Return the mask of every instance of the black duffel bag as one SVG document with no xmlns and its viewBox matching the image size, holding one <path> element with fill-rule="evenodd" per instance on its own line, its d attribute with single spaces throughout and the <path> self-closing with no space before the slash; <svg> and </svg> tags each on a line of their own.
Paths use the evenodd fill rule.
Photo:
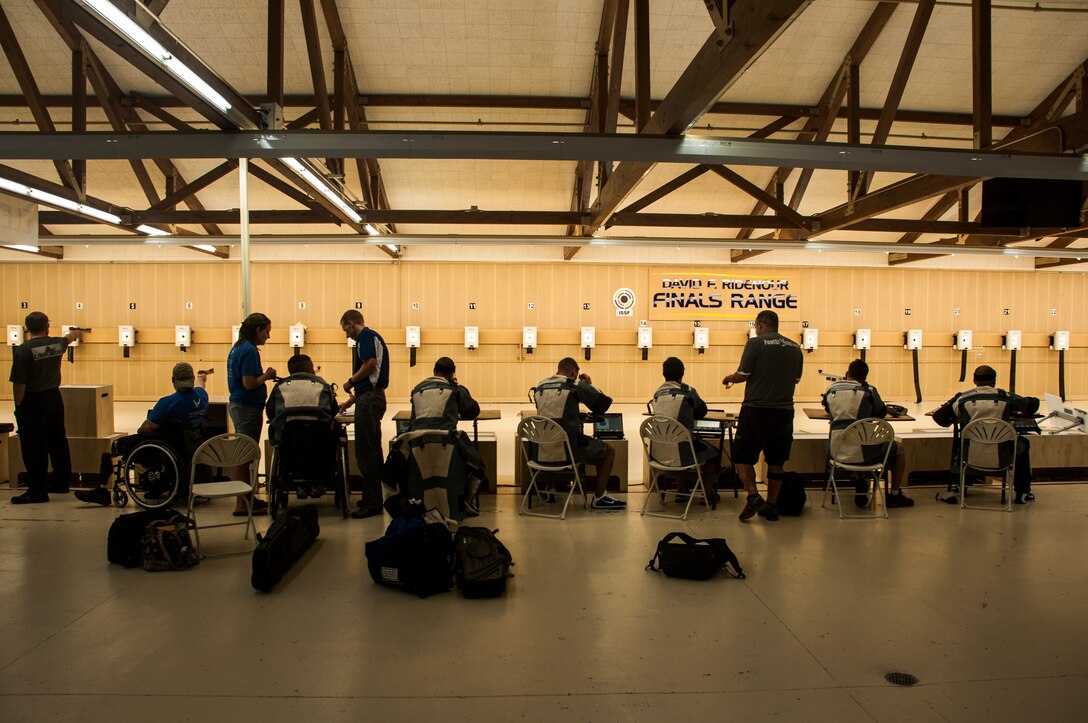
<svg viewBox="0 0 1088 723">
<path fill-rule="evenodd" d="M 107 543 L 107 558 L 110 563 L 119 564 L 126 568 L 141 567 L 143 562 L 143 538 L 149 524 L 159 521 L 170 520 L 182 514 L 172 509 L 157 509 L 153 510 L 144 510 L 120 515 L 114 520 L 109 529 Z"/>
<path fill-rule="evenodd" d="M 511 552 L 496 537 L 497 530 L 461 525 L 454 534 L 454 546 L 457 552 L 456 573 L 458 584 L 465 598 L 482 598 L 499 596 L 505 591 L 507 578 L 512 576 L 508 569 L 513 565 Z"/>
<path fill-rule="evenodd" d="M 453 583 L 453 570 L 456 556 L 452 535 L 444 523 L 427 523 L 421 519 L 413 517 L 393 518 L 383 537 L 365 543 L 365 552 L 369 572 L 376 583 L 414 593 L 422 598 L 449 590 Z"/>
<path fill-rule="evenodd" d="M 660 570 L 670 577 L 700 580 L 710 579 L 718 570 L 724 569 L 735 577 L 743 579 L 745 575 L 736 556 L 729 547 L 724 538 L 699 539 L 682 532 L 670 532 L 659 542 L 654 556 L 645 569 L 653 571 Z"/>
<path fill-rule="evenodd" d="M 300 506 L 283 508 L 265 534 L 257 536 L 258 543 L 253 554 L 251 584 L 257 590 L 266 592 L 281 581 L 284 575 L 291 567 L 312 545 L 319 535 L 318 508 L 314 503 Z"/>
</svg>

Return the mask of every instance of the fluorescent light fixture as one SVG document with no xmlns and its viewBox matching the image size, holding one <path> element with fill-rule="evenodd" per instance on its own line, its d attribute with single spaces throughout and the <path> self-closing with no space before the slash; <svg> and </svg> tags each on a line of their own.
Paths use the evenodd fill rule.
<svg viewBox="0 0 1088 723">
<path fill-rule="evenodd" d="M 385 248 L 394 253 L 398 253 L 399 249 L 397 245 L 393 244 L 383 244 Z"/>
<path fill-rule="evenodd" d="M 28 252 L 33 253 L 39 253 L 41 248 L 37 246 L 25 245 L 6 245 L 3 247 L 10 249 Z"/>
<path fill-rule="evenodd" d="M 172 235 L 170 232 L 159 229 L 145 224 L 137 226 L 136 230 L 150 236 L 168 236 Z"/>
<path fill-rule="evenodd" d="M 118 216 L 81 203 L 4 178 L 0 177 L 0 189 L 21 195 L 38 203 L 72 211 L 82 215 L 89 216 L 113 224 L 120 225 L 123 220 Z"/>
<path fill-rule="evenodd" d="M 209 253 L 216 253 L 217 251 L 216 247 L 212 245 L 203 244 L 199 244 L 192 247 Z"/>
<path fill-rule="evenodd" d="M 226 99 L 195 72 L 178 59 L 119 8 L 107 0 L 81 0 L 85 5 L 107 22 L 117 31 L 158 62 L 180 81 L 225 114 L 231 110 L 232 106 Z"/>
<path fill-rule="evenodd" d="M 366 224 L 364 228 L 369 235 L 374 236 L 380 235 L 380 233 L 374 226 L 370 224 Z"/>
<path fill-rule="evenodd" d="M 362 216 L 345 199 L 340 193 L 332 188 L 327 180 L 315 173 L 303 163 L 295 158 L 286 157 L 281 160 L 312 187 L 324 196 L 356 223 L 362 222 Z"/>
</svg>

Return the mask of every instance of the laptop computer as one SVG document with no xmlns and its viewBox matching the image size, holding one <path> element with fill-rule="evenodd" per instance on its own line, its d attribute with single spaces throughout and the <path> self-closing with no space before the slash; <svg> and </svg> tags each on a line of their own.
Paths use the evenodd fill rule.
<svg viewBox="0 0 1088 723">
<path fill-rule="evenodd" d="M 723 428 L 723 422 L 719 420 L 697 419 L 695 422 L 693 431 L 696 436 L 718 437 L 722 434 Z"/>
<path fill-rule="evenodd" d="M 593 434 L 594 438 L 606 440 L 609 439 L 619 440 L 624 438 L 622 414 L 618 413 L 606 413 L 602 415 L 600 420 L 594 423 L 594 430 Z"/>
<path fill-rule="evenodd" d="M 410 424 L 410 420 L 395 420 L 396 429 L 396 433 L 398 436 L 405 433 L 409 431 Z"/>
</svg>

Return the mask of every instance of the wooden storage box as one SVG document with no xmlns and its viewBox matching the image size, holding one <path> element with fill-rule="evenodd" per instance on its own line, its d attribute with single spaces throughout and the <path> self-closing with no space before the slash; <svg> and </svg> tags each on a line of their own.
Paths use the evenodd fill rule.
<svg viewBox="0 0 1088 723">
<path fill-rule="evenodd" d="M 60 389 L 65 409 L 65 424 L 66 432 L 69 437 L 100 438 L 114 433 L 114 422 L 113 393 L 111 385 L 62 385 Z"/>
<path fill-rule="evenodd" d="M 68 442 L 72 465 L 72 474 L 99 474 L 102 454 L 110 451 L 113 441 L 126 435 L 120 433 L 116 433 L 95 438 L 77 437 L 69 437 Z M 15 487 L 20 474 L 25 472 L 21 451 L 20 440 L 17 434 L 9 439 L 8 460 L 7 466 L 11 487 Z"/>
</svg>

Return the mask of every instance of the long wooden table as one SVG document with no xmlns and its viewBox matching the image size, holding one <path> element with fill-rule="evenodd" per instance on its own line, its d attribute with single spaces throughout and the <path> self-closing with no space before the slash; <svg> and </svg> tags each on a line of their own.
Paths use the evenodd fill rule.
<svg viewBox="0 0 1088 723">
<path fill-rule="evenodd" d="M 816 420 L 822 420 L 829 421 L 830 417 L 825 409 L 821 408 L 803 408 L 803 411 L 809 419 Z M 894 422 L 902 422 L 917 421 L 914 417 L 905 414 L 896 416 L 889 413 L 884 417 L 885 421 Z"/>
<path fill-rule="evenodd" d="M 479 415 L 471 420 L 473 424 L 473 441 L 478 443 L 478 421 L 492 421 L 501 419 L 501 410 L 497 409 L 481 409 Z M 411 418 L 411 410 L 403 410 L 394 414 L 393 418 L 394 422 L 399 421 L 409 421 Z"/>
</svg>

